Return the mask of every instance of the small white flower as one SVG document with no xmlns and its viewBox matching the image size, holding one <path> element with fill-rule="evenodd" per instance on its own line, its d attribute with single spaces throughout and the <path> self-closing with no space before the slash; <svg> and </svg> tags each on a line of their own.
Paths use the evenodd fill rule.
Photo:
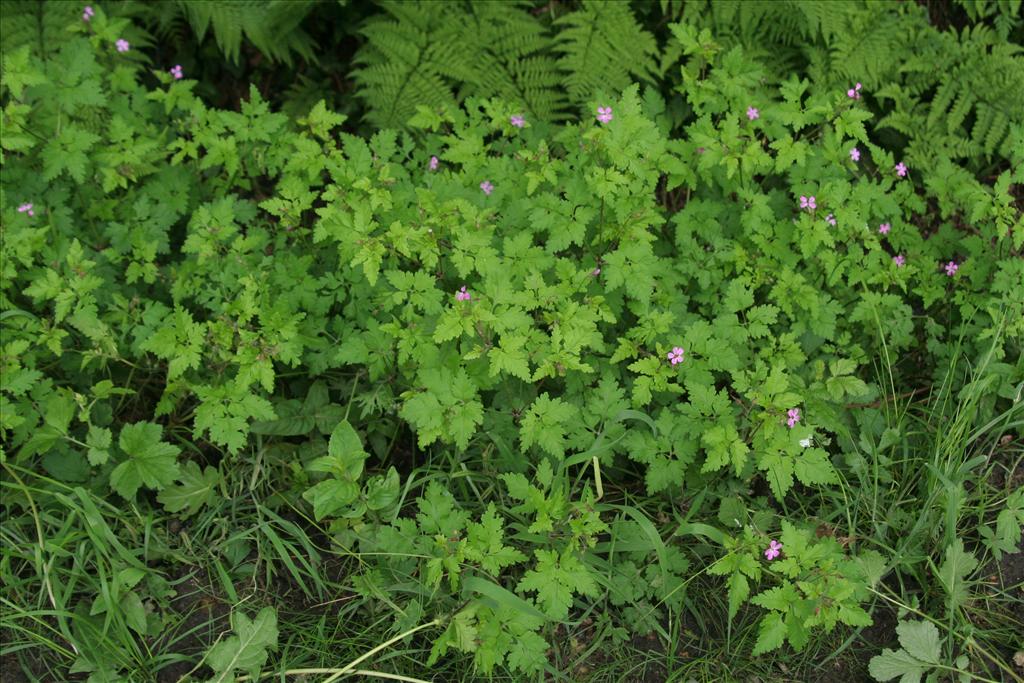
<svg viewBox="0 0 1024 683">
<path fill-rule="evenodd" d="M 810 447 L 812 444 L 812 440 L 811 436 L 806 438 L 802 439 L 799 443 L 801 447 L 806 448 Z"/>
</svg>

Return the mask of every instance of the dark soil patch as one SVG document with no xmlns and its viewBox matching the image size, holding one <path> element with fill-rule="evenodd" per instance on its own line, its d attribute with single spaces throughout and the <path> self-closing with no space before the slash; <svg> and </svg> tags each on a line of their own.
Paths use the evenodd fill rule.
<svg viewBox="0 0 1024 683">
<path fill-rule="evenodd" d="M 182 660 L 169 664 L 157 673 L 157 683 L 175 683 L 192 670 L 204 651 L 215 641 L 219 633 L 228 628 L 228 618 L 230 614 L 230 605 L 214 589 L 209 577 L 181 568 L 174 580 L 177 596 L 171 601 L 170 609 L 181 617 L 181 621 L 160 639 L 170 640 L 160 648 L 165 652 L 183 656 Z"/>
<path fill-rule="evenodd" d="M 0 657 L 0 680 L 4 683 L 27 683 L 29 679 L 25 675 L 21 666 L 17 658 L 14 654 L 6 654 Z M 6 643 L 6 637 L 2 642 Z"/>
<path fill-rule="evenodd" d="M 1024 624 L 1024 538 L 1018 544 L 1017 553 L 1004 555 L 1002 559 L 997 565 L 997 570 L 995 576 L 998 582 L 999 589 L 1007 596 L 1006 606 L 1010 614 L 1015 620 Z"/>
<path fill-rule="evenodd" d="M 610 647 L 599 642 L 595 648 L 593 640 L 598 634 L 598 629 L 593 628 L 589 619 L 570 634 L 556 632 L 555 641 L 566 643 L 562 655 L 571 662 L 576 661 L 585 654 L 584 661 L 570 671 L 571 680 L 589 683 L 602 683 L 613 680 L 627 680 L 633 683 L 665 683 L 668 679 L 665 660 L 669 657 L 664 642 L 653 632 L 644 634 L 635 633 L 626 644 Z M 609 678 L 610 674 L 617 678 Z M 628 678 L 620 677 L 628 674 Z"/>
<path fill-rule="evenodd" d="M 1016 554 L 1004 554 L 1000 561 L 993 561 L 984 567 L 979 576 L 986 586 L 980 589 L 988 593 L 990 599 L 989 606 L 994 612 L 994 620 L 1003 624 L 994 624 L 1024 634 L 1024 538 L 1018 544 Z M 997 649 L 993 654 L 999 657 L 1008 668 L 1017 671 L 1019 676 L 1018 680 L 1024 680 L 1024 639 L 1019 637 L 1009 642 L 993 643 Z M 989 676 L 998 679 L 1006 676 L 1006 672 L 997 667 L 992 661 L 981 662 Z"/>
<path fill-rule="evenodd" d="M 640 653 L 653 653 L 654 656 L 641 658 L 644 663 L 644 668 L 636 672 L 638 683 L 664 683 L 667 679 L 667 673 L 664 662 L 670 655 L 666 651 L 665 645 L 656 634 L 651 633 L 644 636 L 638 634 L 633 636 L 630 641 L 630 647 Z"/>
<path fill-rule="evenodd" d="M 845 652 L 838 657 L 815 679 L 816 683 L 830 683 L 837 681 L 856 683 L 874 681 L 868 672 L 869 659 L 880 654 L 885 647 L 898 648 L 895 629 L 898 622 L 896 611 L 886 603 L 878 603 L 871 614 L 873 621 L 872 625 L 862 629 L 858 637 Z"/>
</svg>

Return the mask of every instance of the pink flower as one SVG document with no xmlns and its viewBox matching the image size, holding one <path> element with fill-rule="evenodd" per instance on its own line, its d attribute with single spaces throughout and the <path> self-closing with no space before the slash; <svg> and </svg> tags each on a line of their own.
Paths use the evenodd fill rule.
<svg viewBox="0 0 1024 683">
<path fill-rule="evenodd" d="M 860 160 L 860 151 L 856 146 L 849 151 L 850 158 L 851 156 L 852 161 L 857 162 Z"/>
<path fill-rule="evenodd" d="M 600 267 L 596 267 L 591 273 L 592 276 L 596 277 L 600 275 L 601 271 Z"/>
<path fill-rule="evenodd" d="M 880 234 L 889 234 L 891 227 L 889 223 L 881 223 L 878 230 Z"/>
<path fill-rule="evenodd" d="M 431 156 L 428 166 L 430 171 L 436 171 L 439 165 L 439 160 L 437 156 Z"/>
<path fill-rule="evenodd" d="M 609 105 L 609 107 L 598 107 L 597 112 L 597 120 L 602 123 L 610 123 L 613 119 L 612 109 Z"/>
<path fill-rule="evenodd" d="M 766 559 L 770 561 L 780 556 L 782 547 L 783 547 L 781 543 L 775 540 L 771 540 L 769 547 L 763 552 Z"/>
<path fill-rule="evenodd" d="M 17 207 L 17 212 L 22 213 L 27 213 L 29 216 L 34 217 L 33 203 L 23 203 Z"/>
<path fill-rule="evenodd" d="M 170 74 L 175 78 L 173 79 L 179 80 L 183 78 L 183 69 L 180 64 L 176 65 L 169 70 Z"/>
<path fill-rule="evenodd" d="M 668 358 L 670 362 L 673 366 L 684 361 L 684 348 L 676 346 L 668 353 Z"/>
<path fill-rule="evenodd" d="M 900 254 L 893 257 L 893 263 L 898 267 L 904 267 L 906 259 L 904 255 Z"/>
<path fill-rule="evenodd" d="M 89 22 L 95 13 L 91 6 L 85 6 L 83 12 L 82 17 L 82 21 Z"/>
<path fill-rule="evenodd" d="M 747 114 L 748 120 L 752 121 L 759 118 L 759 109 L 752 107 L 748 107 L 746 114 Z"/>
<path fill-rule="evenodd" d="M 831 213 L 826 216 L 825 220 L 833 227 L 837 225 L 837 221 Z"/>
<path fill-rule="evenodd" d="M 486 195 L 490 195 L 493 191 L 494 187 L 490 181 L 486 180 L 481 182 L 479 187 Z"/>
<path fill-rule="evenodd" d="M 115 44 L 117 52 L 124 53 L 130 50 L 130 45 L 128 41 L 124 39 L 118 39 Z"/>
<path fill-rule="evenodd" d="M 800 196 L 800 209 L 806 209 L 811 210 L 816 209 L 816 200 L 815 196 Z"/>
<path fill-rule="evenodd" d="M 525 125 L 525 120 L 523 116 L 519 115 L 512 115 L 510 118 L 510 124 L 518 128 L 523 128 Z"/>
<path fill-rule="evenodd" d="M 848 97 L 854 99 L 861 99 L 860 91 L 863 85 L 859 82 L 857 82 L 854 88 L 848 89 L 847 94 Z"/>
<path fill-rule="evenodd" d="M 954 261 L 950 261 L 944 267 L 946 275 L 950 277 L 954 276 L 959 269 L 959 265 Z"/>
<path fill-rule="evenodd" d="M 462 286 L 460 290 L 455 294 L 455 298 L 459 301 L 467 301 L 471 300 L 471 294 L 467 290 L 466 286 Z"/>
<path fill-rule="evenodd" d="M 908 169 L 903 162 L 899 162 L 895 167 L 896 172 L 899 177 L 906 177 Z"/>
<path fill-rule="evenodd" d="M 787 423 L 788 427 L 792 429 L 801 419 L 800 410 L 797 408 L 792 408 L 787 411 Z"/>
</svg>

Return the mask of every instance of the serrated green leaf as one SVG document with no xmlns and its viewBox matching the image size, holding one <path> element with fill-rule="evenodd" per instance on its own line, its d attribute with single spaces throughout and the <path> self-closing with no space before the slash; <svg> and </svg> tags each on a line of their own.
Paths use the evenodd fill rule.
<svg viewBox="0 0 1024 683">
<path fill-rule="evenodd" d="M 184 464 L 178 479 L 180 483 L 167 487 L 157 495 L 157 499 L 166 510 L 173 513 L 182 513 L 181 517 L 186 518 L 196 514 L 203 506 L 208 504 L 215 495 L 216 488 L 220 482 L 220 473 L 216 468 L 209 466 L 202 470 L 197 463 L 190 461 Z"/>
<path fill-rule="evenodd" d="M 536 633 L 528 631 L 520 635 L 514 640 L 508 653 L 508 664 L 511 670 L 530 674 L 541 670 L 547 663 L 547 656 L 548 644 L 541 636 Z"/>
<path fill-rule="evenodd" d="M 773 611 L 763 616 L 759 623 L 758 637 L 752 652 L 753 656 L 758 656 L 774 649 L 781 647 L 786 637 L 787 630 L 782 613 Z"/>
<path fill-rule="evenodd" d="M 577 407 L 558 398 L 551 399 L 547 393 L 543 393 L 533 403 L 524 417 L 520 434 L 521 448 L 523 452 L 536 443 L 546 452 L 559 458 L 564 457 L 566 431 L 570 422 L 577 414 Z"/>
<path fill-rule="evenodd" d="M 967 585 L 966 578 L 978 567 L 978 561 L 972 553 L 965 550 L 962 538 L 957 538 L 946 550 L 943 562 L 939 568 L 938 575 L 941 582 L 946 591 L 952 609 L 958 608 L 967 599 Z"/>
<path fill-rule="evenodd" d="M 740 572 L 735 572 L 730 575 L 729 582 L 729 591 L 728 595 L 729 603 L 729 619 L 732 620 L 750 593 L 749 583 L 746 577 Z"/>
<path fill-rule="evenodd" d="M 158 424 L 147 422 L 140 422 L 124 426 L 119 437 L 119 445 L 129 456 L 110 473 L 110 482 L 115 491 L 126 499 L 133 499 L 140 486 L 159 490 L 173 483 L 180 473 L 177 456 L 180 451 L 178 447 L 161 441 L 162 427 Z"/>
<path fill-rule="evenodd" d="M 793 482 L 794 461 L 792 457 L 780 452 L 770 452 L 763 456 L 759 464 L 759 468 L 765 471 L 765 478 L 777 500 L 782 500 L 786 493 L 792 488 Z"/>
<path fill-rule="evenodd" d="M 882 654 L 872 657 L 869 663 L 869 673 L 877 681 L 888 681 L 900 676 L 900 683 L 919 683 L 922 677 L 931 667 L 913 657 L 903 650 L 884 649 Z"/>
<path fill-rule="evenodd" d="M 234 634 L 213 646 L 208 653 L 205 661 L 215 672 L 214 677 L 210 679 L 210 683 L 234 683 L 237 670 L 247 671 L 251 678 L 255 678 L 268 656 L 268 649 L 276 649 L 278 635 L 276 611 L 270 607 L 264 607 L 253 620 L 240 611 L 233 611 L 231 619 Z"/>
<path fill-rule="evenodd" d="M 597 591 L 597 586 L 585 565 L 571 553 L 560 555 L 556 551 L 535 550 L 538 561 L 535 569 L 526 572 L 517 587 L 517 591 L 537 591 L 537 600 L 543 610 L 551 619 L 560 620 L 565 618 L 573 601 L 573 594 L 594 595 Z"/>
<path fill-rule="evenodd" d="M 109 429 L 92 425 L 91 424 L 86 440 L 89 447 L 87 453 L 88 460 L 91 465 L 96 466 L 105 464 L 109 458 L 109 450 L 112 444 L 112 435 Z"/>
<path fill-rule="evenodd" d="M 794 473 L 799 481 L 806 486 L 838 483 L 838 476 L 825 451 L 819 448 L 810 448 L 797 455 L 794 460 Z"/>
</svg>

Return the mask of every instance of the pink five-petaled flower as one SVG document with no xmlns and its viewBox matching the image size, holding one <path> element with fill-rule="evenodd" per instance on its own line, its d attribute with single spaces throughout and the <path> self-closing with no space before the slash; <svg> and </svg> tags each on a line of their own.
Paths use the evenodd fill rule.
<svg viewBox="0 0 1024 683">
<path fill-rule="evenodd" d="M 481 182 L 479 187 L 486 195 L 490 195 L 493 191 L 494 187 L 490 181 L 486 180 Z"/>
<path fill-rule="evenodd" d="M 849 152 L 852 161 L 857 162 L 860 160 L 860 151 L 857 147 L 853 147 Z"/>
<path fill-rule="evenodd" d="M 816 209 L 816 200 L 815 196 L 800 196 L 800 209 L 806 209 L 811 210 Z"/>
<path fill-rule="evenodd" d="M 895 167 L 895 171 L 899 177 L 905 177 L 908 170 L 906 166 L 903 162 L 899 162 Z"/>
<path fill-rule="evenodd" d="M 831 213 L 827 215 L 825 219 L 827 223 L 828 223 L 833 227 L 837 225 L 837 221 Z"/>
<path fill-rule="evenodd" d="M 854 88 L 848 89 L 847 94 L 848 97 L 854 99 L 861 99 L 860 91 L 863 85 L 859 82 L 857 82 Z"/>
<path fill-rule="evenodd" d="M 17 207 L 17 212 L 22 213 L 26 213 L 30 216 L 34 217 L 33 203 L 25 203 L 22 204 Z"/>
<path fill-rule="evenodd" d="M 878 232 L 881 234 L 889 234 L 891 227 L 889 223 L 882 223 L 879 227 Z"/>
<path fill-rule="evenodd" d="M 523 116 L 519 115 L 512 115 L 510 118 L 510 122 L 512 126 L 519 128 L 523 128 L 525 125 L 525 120 Z"/>
<path fill-rule="evenodd" d="M 597 120 L 602 123 L 610 123 L 613 119 L 612 109 L 609 105 L 609 107 L 598 107 L 597 112 Z"/>
<path fill-rule="evenodd" d="M 906 261 L 905 256 L 901 254 L 899 254 L 893 257 L 893 263 L 898 267 L 903 267 Z"/>
<path fill-rule="evenodd" d="M 758 119 L 760 115 L 758 109 L 754 107 L 748 107 L 746 114 L 748 118 L 748 120 L 752 121 Z"/>
<path fill-rule="evenodd" d="M 949 261 L 944 267 L 946 275 L 950 277 L 954 276 L 959 269 L 959 265 L 954 261 Z"/>
<path fill-rule="evenodd" d="M 115 44 L 117 52 L 123 53 L 129 51 L 130 45 L 128 41 L 124 39 L 118 39 Z"/>
<path fill-rule="evenodd" d="M 462 286 L 460 290 L 455 294 L 455 298 L 459 301 L 467 301 L 471 300 L 471 294 L 467 290 L 466 286 Z"/>
<path fill-rule="evenodd" d="M 82 21 L 89 22 L 95 13 L 91 6 L 85 6 L 83 12 L 82 17 Z"/>
<path fill-rule="evenodd" d="M 171 75 L 172 75 L 174 79 L 179 80 L 183 78 L 183 67 L 179 64 L 172 67 L 169 71 Z"/>
<path fill-rule="evenodd" d="M 787 411 L 787 423 L 788 427 L 792 429 L 801 419 L 800 410 L 797 408 L 792 408 Z"/>
<path fill-rule="evenodd" d="M 684 361 L 684 348 L 676 346 L 668 354 L 668 359 L 673 366 Z"/>
<path fill-rule="evenodd" d="M 776 540 L 772 540 L 770 543 L 768 548 L 764 550 L 764 555 L 768 561 L 778 558 L 781 553 L 782 544 Z"/>
<path fill-rule="evenodd" d="M 439 163 L 439 158 L 436 156 L 431 156 L 428 166 L 429 170 L 434 171 L 438 169 Z"/>
</svg>

